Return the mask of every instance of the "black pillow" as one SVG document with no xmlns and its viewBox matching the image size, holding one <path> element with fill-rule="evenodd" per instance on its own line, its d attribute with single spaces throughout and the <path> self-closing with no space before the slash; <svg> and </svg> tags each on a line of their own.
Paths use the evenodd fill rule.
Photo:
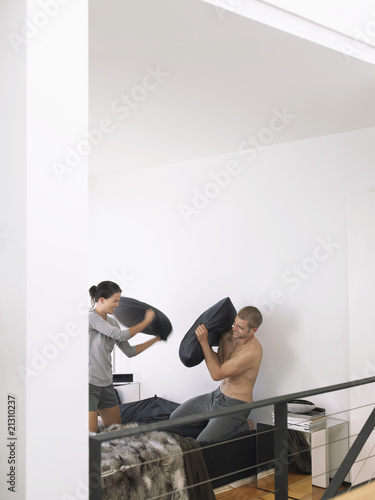
<svg viewBox="0 0 375 500">
<path fill-rule="evenodd" d="M 147 309 L 153 309 L 155 316 L 151 324 L 142 331 L 142 333 L 161 337 L 165 341 L 173 329 L 170 321 L 166 315 L 154 307 L 134 299 L 126 297 L 120 297 L 119 305 L 115 310 L 114 315 L 122 324 L 128 327 L 134 326 L 143 320 Z"/>
<path fill-rule="evenodd" d="M 180 344 L 179 355 L 182 362 L 185 366 L 190 367 L 196 366 L 204 360 L 203 352 L 195 333 L 196 328 L 201 324 L 205 324 L 208 331 L 208 342 L 211 347 L 219 345 L 221 335 L 229 330 L 232 326 L 237 313 L 229 297 L 223 299 L 202 313 L 185 335 Z"/>
</svg>

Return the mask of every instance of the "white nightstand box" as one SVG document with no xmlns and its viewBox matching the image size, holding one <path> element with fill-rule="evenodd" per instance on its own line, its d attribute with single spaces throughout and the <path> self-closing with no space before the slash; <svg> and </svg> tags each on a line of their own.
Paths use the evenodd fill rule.
<svg viewBox="0 0 375 500">
<path fill-rule="evenodd" d="M 124 383 L 114 383 L 113 386 L 117 390 L 121 403 L 128 403 L 140 400 L 140 386 L 139 382 L 126 382 Z"/>
<path fill-rule="evenodd" d="M 306 457 L 311 463 L 311 471 L 312 485 L 324 488 L 327 488 L 330 478 L 332 478 L 349 450 L 349 422 L 328 417 L 326 427 L 313 431 L 306 430 L 294 425 L 288 425 L 288 431 L 295 431 L 300 435 L 301 441 L 304 445 L 301 455 Z M 274 438 L 273 432 L 266 432 L 274 427 L 272 419 L 257 423 L 257 430 L 259 433 L 257 442 L 258 456 L 258 463 L 263 465 L 258 467 L 257 482 L 259 487 L 268 491 L 273 491 L 274 485 L 274 474 L 275 470 L 272 463 Z"/>
</svg>

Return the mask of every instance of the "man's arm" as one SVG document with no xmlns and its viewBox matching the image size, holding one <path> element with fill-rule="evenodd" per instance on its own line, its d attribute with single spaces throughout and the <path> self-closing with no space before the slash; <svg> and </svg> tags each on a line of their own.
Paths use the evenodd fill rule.
<svg viewBox="0 0 375 500">
<path fill-rule="evenodd" d="M 251 366 L 255 359 L 255 353 L 252 352 L 252 349 L 246 349 L 239 353 L 233 358 L 228 359 L 222 363 L 220 363 L 218 355 L 212 350 L 208 342 L 208 331 L 204 325 L 200 325 L 196 330 L 196 334 L 202 348 L 208 370 L 213 380 L 218 381 L 222 380 L 228 377 L 232 377 L 238 375 L 246 370 Z"/>
<path fill-rule="evenodd" d="M 217 350 L 218 357 L 220 364 L 223 364 L 225 360 L 229 359 L 230 353 L 233 346 L 231 339 L 232 332 L 230 330 L 221 335 L 219 343 L 218 352 Z"/>
<path fill-rule="evenodd" d="M 208 331 L 205 325 L 201 323 L 195 331 L 198 340 L 201 345 L 203 351 L 203 347 L 202 343 L 205 339 L 207 343 L 207 345 L 211 352 L 211 354 L 218 364 L 220 365 L 221 363 L 219 359 L 219 349 L 217 354 L 214 350 L 212 350 L 208 343 Z"/>
</svg>

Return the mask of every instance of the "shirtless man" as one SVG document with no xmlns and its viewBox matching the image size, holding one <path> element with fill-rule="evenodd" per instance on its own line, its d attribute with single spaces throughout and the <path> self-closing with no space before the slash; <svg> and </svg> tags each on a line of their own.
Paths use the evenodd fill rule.
<svg viewBox="0 0 375 500">
<path fill-rule="evenodd" d="M 255 334 L 262 322 L 262 316 L 258 309 L 248 305 L 238 312 L 231 330 L 221 336 L 217 353 L 211 348 L 208 342 L 208 332 L 205 325 L 199 325 L 196 330 L 196 334 L 202 348 L 208 370 L 213 380 L 221 382 L 221 386 L 212 393 L 207 394 L 190 399 L 181 405 L 172 413 L 170 418 L 175 418 L 220 408 L 224 408 L 253 401 L 253 390 L 262 359 L 262 347 Z M 199 435 L 196 441 L 205 442 L 218 441 L 226 439 L 238 433 L 249 429 L 248 418 L 250 412 L 242 410 L 233 415 L 210 419 L 207 425 Z"/>
</svg>

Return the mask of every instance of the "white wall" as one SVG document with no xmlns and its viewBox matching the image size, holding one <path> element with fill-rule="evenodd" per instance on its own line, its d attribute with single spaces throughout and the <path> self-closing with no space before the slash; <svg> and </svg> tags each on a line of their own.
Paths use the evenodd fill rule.
<svg viewBox="0 0 375 500">
<path fill-rule="evenodd" d="M 273 144 L 344 132 L 373 126 L 375 111 L 374 87 L 375 67 L 285 32 L 280 29 L 271 28 L 266 22 L 275 20 L 271 14 L 262 23 L 224 11 L 200 0 L 179 0 L 137 1 L 111 0 L 110 8 L 101 0 L 90 0 L 90 123 L 94 129 L 105 117 L 111 124 L 111 128 L 90 157 L 90 175 L 101 175 L 235 152 L 241 140 L 265 126 L 274 107 L 284 107 L 296 117 L 273 137 Z M 240 0 L 228 0 L 229 4 L 241 6 L 247 2 Z M 264 4 L 254 0 L 258 7 Z M 353 2 L 355 10 L 361 12 Z"/>
<path fill-rule="evenodd" d="M 264 348 L 264 359 L 255 391 L 255 398 L 260 399 L 349 380 L 349 351 L 347 296 L 346 195 L 375 189 L 373 128 L 359 131 L 245 151 L 242 155 L 236 154 L 129 172 L 120 175 L 92 178 L 90 188 L 90 246 L 89 267 L 90 285 L 104 279 L 117 280 L 123 288 L 123 293 L 158 307 L 170 317 L 174 330 L 166 344 L 159 343 L 138 357 L 117 365 L 117 371 L 132 372 L 141 383 L 141 398 L 157 395 L 179 402 L 215 387 L 203 363 L 195 368 L 184 368 L 178 357 L 179 344 L 185 333 L 201 312 L 223 297 L 230 296 L 237 309 L 248 304 L 258 305 L 264 313 L 265 321 L 258 334 Z M 348 408 L 348 393 L 315 397 L 315 402 L 333 412 Z M 237 166 L 226 187 L 215 189 L 213 176 L 224 169 Z M 212 196 L 205 208 L 199 209 L 198 190 Z M 191 217 L 182 217 L 182 203 L 196 211 Z M 321 241 L 332 245 L 328 251 L 323 249 Z M 295 276 L 293 269 L 303 274 Z M 300 271 L 293 266 L 304 266 Z"/>
</svg>

